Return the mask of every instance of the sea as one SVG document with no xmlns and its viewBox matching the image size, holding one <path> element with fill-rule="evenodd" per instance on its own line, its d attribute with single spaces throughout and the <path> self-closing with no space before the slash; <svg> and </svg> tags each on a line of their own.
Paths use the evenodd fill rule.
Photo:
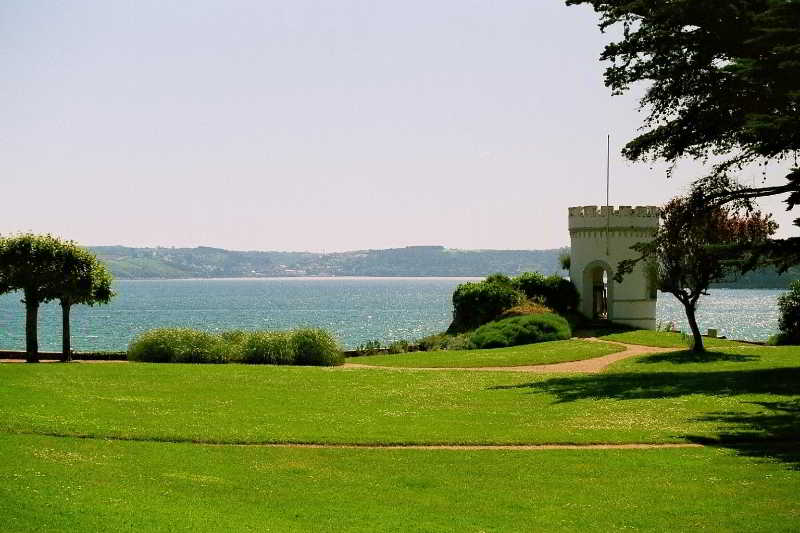
<svg viewBox="0 0 800 533">
<path fill-rule="evenodd" d="M 309 277 L 257 279 L 127 280 L 115 281 L 114 288 L 117 294 L 110 304 L 92 307 L 82 305 L 73 307 L 71 315 L 72 345 L 76 351 L 124 351 L 135 337 L 146 330 L 162 327 L 186 327 L 214 331 L 234 329 L 257 330 L 286 330 L 301 327 L 322 327 L 334 333 L 344 348 L 351 349 L 374 339 L 384 344 L 394 340 L 413 340 L 445 330 L 452 319 L 451 295 L 460 283 L 481 278 Z M 698 318 L 701 329 L 716 328 L 720 335 L 743 340 L 764 340 L 777 331 L 777 297 L 782 290 L 712 289 L 709 296 L 701 297 Z M 0 294 L 0 349 L 13 350 L 24 349 L 24 306 L 21 293 Z M 61 346 L 61 310 L 57 303 L 42 304 L 39 316 L 39 342 L 41 351 L 59 351 Z M 688 331 L 681 304 L 671 295 L 661 293 L 658 298 L 657 319 L 662 326 L 672 322 L 678 330 Z"/>
</svg>

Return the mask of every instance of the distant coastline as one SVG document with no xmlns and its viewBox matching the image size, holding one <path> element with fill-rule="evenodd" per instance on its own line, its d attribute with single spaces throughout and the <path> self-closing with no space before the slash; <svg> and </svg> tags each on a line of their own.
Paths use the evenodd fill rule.
<svg viewBox="0 0 800 533">
<path fill-rule="evenodd" d="M 89 248 L 109 266 L 116 279 L 127 280 L 253 279 L 396 278 L 458 278 L 481 277 L 497 272 L 515 275 L 528 271 L 565 274 L 559 263 L 559 257 L 567 248 L 539 250 L 471 250 L 449 249 L 442 246 L 414 246 L 399 248 L 328 253 L 264 251 L 234 251 L 208 247 L 186 248 L 138 248 L 119 246 L 100 246 Z M 792 280 L 800 278 L 800 268 L 796 267 L 782 275 L 766 270 L 752 272 L 735 281 L 716 284 L 711 287 L 719 288 L 749 288 L 784 289 Z"/>
</svg>

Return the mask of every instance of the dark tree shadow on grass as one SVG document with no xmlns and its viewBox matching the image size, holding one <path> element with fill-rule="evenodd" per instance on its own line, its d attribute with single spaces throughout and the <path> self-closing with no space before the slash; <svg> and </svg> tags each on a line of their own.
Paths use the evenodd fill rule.
<svg viewBox="0 0 800 533">
<path fill-rule="evenodd" d="M 735 354 L 720 352 L 707 352 L 700 354 L 695 353 L 691 351 L 683 351 L 679 352 L 673 352 L 661 353 L 638 358 L 635 363 L 645 364 L 662 363 L 685 364 L 694 363 L 731 362 L 746 362 L 759 360 L 761 356 L 742 354 Z"/>
<path fill-rule="evenodd" d="M 724 424 L 727 428 L 714 438 L 687 435 L 688 440 L 701 444 L 733 449 L 740 455 L 778 460 L 787 464 L 794 470 L 800 470 L 800 399 L 796 400 L 769 402 L 751 402 L 751 404 L 760 406 L 767 413 L 752 413 L 730 412 L 711 413 L 695 420 Z"/>
<path fill-rule="evenodd" d="M 787 396 L 800 396 L 800 368 L 791 368 L 701 372 L 663 372 L 600 374 L 584 376 L 554 378 L 522 384 L 491 387 L 495 390 L 520 389 L 532 394 L 552 394 L 557 404 L 589 399 L 631 400 L 672 398 L 693 395 L 726 397 L 751 394 L 771 394 Z M 722 428 L 719 434 L 712 438 L 699 436 L 680 435 L 690 441 L 732 449 L 742 455 L 776 459 L 800 470 L 800 398 L 786 401 L 751 402 L 762 408 L 762 412 L 727 412 L 707 414 L 695 421 L 717 422 Z"/>
</svg>

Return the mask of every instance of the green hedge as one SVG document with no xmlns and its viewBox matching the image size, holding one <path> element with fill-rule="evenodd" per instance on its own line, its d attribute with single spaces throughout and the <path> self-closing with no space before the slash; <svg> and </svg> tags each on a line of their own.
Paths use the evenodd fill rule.
<svg viewBox="0 0 800 533">
<path fill-rule="evenodd" d="M 447 331 L 449 333 L 459 333 L 471 330 L 495 319 L 506 310 L 524 302 L 525 297 L 522 292 L 515 288 L 508 277 L 501 275 L 493 275 L 482 282 L 469 282 L 459 285 L 454 293 L 452 298 L 454 310 L 453 321 Z"/>
<path fill-rule="evenodd" d="M 467 332 L 489 322 L 499 319 L 504 312 L 527 303 L 539 303 L 560 314 L 576 312 L 579 302 L 579 295 L 576 287 L 572 282 L 557 275 L 545 276 L 535 272 L 526 272 L 515 278 L 511 278 L 503 274 L 493 274 L 479 282 L 470 282 L 459 285 L 453 295 L 453 320 L 446 333 L 453 334 Z"/>
<path fill-rule="evenodd" d="M 568 322 L 562 317 L 553 313 L 546 313 L 508 318 L 485 324 L 474 331 L 470 339 L 475 348 L 483 349 L 504 347 L 558 340 L 565 340 L 571 338 L 571 332 Z"/>
<path fill-rule="evenodd" d="M 777 344 L 800 344 L 800 280 L 796 280 L 791 283 L 788 291 L 782 294 L 778 297 L 779 319 L 778 323 L 780 332 L 776 337 Z"/>
<path fill-rule="evenodd" d="M 185 363 L 219 363 L 238 362 L 252 364 L 273 364 L 329 366 L 342 364 L 344 360 L 342 352 L 331 334 L 322 329 L 302 329 L 289 332 L 276 332 L 260 331 L 250 332 L 238 330 L 219 333 L 211 333 L 184 328 L 162 328 L 143 333 L 132 341 L 128 350 L 129 361 Z"/>
<path fill-rule="evenodd" d="M 512 280 L 515 287 L 524 293 L 528 299 L 542 301 L 543 304 L 561 314 L 577 310 L 579 302 L 579 294 L 576 287 L 571 281 L 556 275 L 547 276 L 534 272 L 526 272 Z"/>
</svg>

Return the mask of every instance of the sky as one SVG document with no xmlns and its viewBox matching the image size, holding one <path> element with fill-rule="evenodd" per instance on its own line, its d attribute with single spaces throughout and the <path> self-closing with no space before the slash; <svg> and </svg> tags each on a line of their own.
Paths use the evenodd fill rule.
<svg viewBox="0 0 800 533">
<path fill-rule="evenodd" d="M 657 205 L 682 192 L 703 166 L 691 162 L 680 164 L 668 180 L 664 166 L 627 162 L 618 155 L 622 144 L 635 136 L 643 118 L 636 101 L 642 89 L 614 98 L 603 84 L 600 52 L 609 38 L 597 29 L 597 16 L 588 7 L 565 7 L 563 0 L 289 1 L 129 0 L 70 1 L 6 0 L 0 4 L 0 231 L 50 233 L 88 245 L 167 246 L 212 246 L 237 250 L 336 251 L 432 244 L 464 249 L 541 249 L 568 246 L 567 207 L 605 204 L 606 134 L 611 134 L 611 203 L 617 205 Z M 762 203 L 788 233 L 792 219 L 777 200 Z M 746 180 L 761 180 L 761 172 L 745 171 Z"/>
</svg>

